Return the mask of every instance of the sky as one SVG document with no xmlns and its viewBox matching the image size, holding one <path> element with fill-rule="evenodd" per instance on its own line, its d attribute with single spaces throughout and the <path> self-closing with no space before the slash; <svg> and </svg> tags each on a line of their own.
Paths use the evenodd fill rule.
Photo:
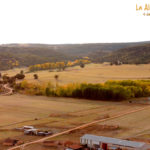
<svg viewBox="0 0 150 150">
<path fill-rule="evenodd" d="M 141 12 L 136 10 L 136 4 L 140 5 L 144 5 L 144 3 L 150 3 L 150 0 L 0 0 L 0 44 L 13 43 L 40 43 L 51 44 L 74 43 L 93 43 L 116 42 L 123 42 L 146 41 L 150 41 L 150 16 L 143 16 Z"/>
</svg>

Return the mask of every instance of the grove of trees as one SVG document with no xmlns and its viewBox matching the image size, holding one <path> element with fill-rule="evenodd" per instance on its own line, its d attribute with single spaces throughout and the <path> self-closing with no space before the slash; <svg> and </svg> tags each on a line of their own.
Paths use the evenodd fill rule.
<svg viewBox="0 0 150 150">
<path fill-rule="evenodd" d="M 104 100 L 109 101 L 107 100 L 112 100 L 116 101 L 128 99 L 133 98 L 142 97 L 146 97 L 150 96 L 150 80 L 139 80 L 131 81 L 133 80 L 117 81 L 108 81 L 102 84 L 98 83 L 98 84 L 85 83 L 77 84 L 70 84 L 62 86 L 54 86 L 50 83 L 47 83 L 47 85 L 43 84 L 34 83 L 30 83 L 24 80 L 20 85 L 20 89 L 27 94 L 36 95 L 54 96 L 63 97 L 70 97 L 87 99 Z"/>
<path fill-rule="evenodd" d="M 53 71 L 51 70 L 58 69 L 56 70 L 61 71 L 65 70 L 66 67 L 71 67 L 79 65 L 80 66 L 83 68 L 85 65 L 86 64 L 92 63 L 91 62 L 91 61 L 87 59 L 78 59 L 74 61 L 69 61 L 65 63 L 66 62 L 59 62 L 53 63 L 55 62 L 50 62 L 42 64 L 38 64 L 30 66 L 29 65 L 29 70 L 30 72 L 42 70 L 48 70 Z"/>
</svg>

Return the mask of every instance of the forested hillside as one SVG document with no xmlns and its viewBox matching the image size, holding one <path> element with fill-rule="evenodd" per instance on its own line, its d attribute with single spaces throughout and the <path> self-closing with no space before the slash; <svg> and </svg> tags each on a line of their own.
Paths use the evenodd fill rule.
<svg viewBox="0 0 150 150">
<path fill-rule="evenodd" d="M 16 46 L 0 46 L 0 69 L 2 70 L 6 69 L 10 69 L 16 66 L 29 66 L 31 65 L 44 63 L 49 62 L 64 61 L 68 60 L 72 60 L 73 58 L 74 57 L 68 56 L 60 52 L 58 52 L 52 49 L 50 49 L 47 47 L 40 46 L 36 47 L 32 47 Z M 17 65 L 14 63 L 18 62 L 18 64 Z"/>
<path fill-rule="evenodd" d="M 148 63 L 149 61 L 149 52 L 150 42 L 138 42 L 136 43 L 109 43 L 77 44 L 61 44 L 57 45 L 37 44 L 6 44 L 0 45 L 0 70 L 4 70 L 13 68 L 14 67 L 30 66 L 32 65 L 45 63 L 50 62 L 59 62 L 64 61 L 62 62 L 72 61 L 78 59 L 80 59 L 87 56 L 94 62 L 101 62 L 110 61 L 110 62 L 118 60 L 118 59 L 123 62 L 128 63 Z"/>
<path fill-rule="evenodd" d="M 91 44 L 93 43 L 87 44 L 71 44 L 55 45 L 51 46 L 51 48 L 54 47 L 56 51 L 62 52 L 68 55 L 75 56 L 84 56 L 91 55 L 96 52 L 103 51 L 103 52 L 106 51 L 113 51 L 118 50 L 124 48 L 140 45 L 146 43 L 150 43 L 150 42 L 134 42 L 136 43 L 132 42 L 134 43 L 95 43 Z"/>
<path fill-rule="evenodd" d="M 137 46 L 133 47 L 130 47 L 122 49 L 112 52 L 101 54 L 103 53 L 97 53 L 93 54 L 92 59 L 93 61 L 98 62 L 114 62 L 119 60 L 120 61 L 123 63 L 128 64 L 128 63 L 131 64 L 145 64 L 150 63 L 150 44 L 146 44 L 146 45 Z"/>
</svg>

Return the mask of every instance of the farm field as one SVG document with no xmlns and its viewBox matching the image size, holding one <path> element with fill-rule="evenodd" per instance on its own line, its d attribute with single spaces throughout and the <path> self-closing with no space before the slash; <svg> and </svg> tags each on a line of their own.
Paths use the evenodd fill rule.
<svg viewBox="0 0 150 150">
<path fill-rule="evenodd" d="M 150 129 L 149 125 L 150 119 L 150 109 L 149 105 L 143 104 L 139 104 L 143 101 L 147 100 L 147 98 L 139 98 L 140 101 L 133 103 L 128 103 L 128 101 L 119 102 L 87 100 L 70 98 L 54 97 L 34 96 L 30 96 L 18 94 L 15 94 L 10 96 L 0 96 L 0 150 L 8 149 L 8 147 L 2 145 L 3 140 L 9 137 L 15 139 L 21 140 L 25 142 L 30 142 L 42 138 L 37 136 L 26 136 L 21 132 L 14 129 L 21 127 L 25 125 L 31 125 L 41 130 L 46 130 L 53 131 L 54 134 L 74 128 L 81 125 L 106 118 L 110 118 L 117 115 L 126 113 L 143 108 L 148 107 L 147 109 L 137 112 L 132 113 L 108 120 L 103 122 L 97 123 L 81 130 L 75 131 L 71 133 L 63 135 L 56 137 L 51 140 L 61 140 L 59 141 L 70 140 L 78 142 L 81 135 L 88 133 L 126 139 L 127 138 L 140 138 L 148 140 L 150 139 Z M 130 80 L 145 79 L 150 79 L 150 64 L 140 65 L 131 65 L 111 66 L 107 64 L 90 64 L 85 66 L 85 68 L 81 68 L 78 66 L 66 69 L 65 71 L 61 72 L 53 71 L 55 72 L 44 71 L 40 71 L 31 73 L 27 73 L 27 68 L 13 69 L 14 70 L 3 71 L 2 74 L 8 74 L 10 77 L 18 73 L 22 70 L 24 70 L 26 78 L 24 79 L 30 82 L 37 82 L 42 83 L 49 82 L 55 83 L 54 75 L 59 75 L 58 84 L 62 85 L 70 83 L 79 83 L 83 82 L 92 83 L 100 83 L 104 82 L 108 80 L 125 80 L 132 79 Z M 43 147 L 42 144 L 34 144 L 30 146 L 28 146 L 24 149 L 31 150 L 35 149 L 40 150 L 46 150 L 50 148 Z M 38 80 L 34 80 L 33 76 L 36 72 L 40 78 Z M 132 101 L 136 101 L 135 99 Z"/>
<path fill-rule="evenodd" d="M 100 101 L 84 100 L 69 98 L 44 97 L 41 96 L 29 96 L 16 94 L 11 96 L 0 96 L 0 129 L 0 141 L 2 141 L 8 137 L 25 141 L 25 142 L 32 141 L 42 138 L 35 136 L 26 136 L 21 132 L 13 129 L 27 125 L 32 125 L 39 129 L 51 130 L 55 133 L 61 132 L 93 121 L 102 119 L 106 117 L 110 117 L 142 108 L 147 107 L 147 105 L 141 104 L 131 104 L 127 102 L 108 102 Z M 130 137 L 135 136 L 139 133 L 149 130 L 150 114 L 150 107 L 145 110 L 126 115 L 121 117 L 100 123 L 94 125 L 78 131 L 55 138 L 53 140 L 69 140 L 78 141 L 80 136 L 86 133 L 109 136 L 114 137 L 126 138 Z M 32 149 L 30 146 L 25 149 L 33 150 L 33 147 L 40 150 L 42 145 L 40 144 L 33 144 Z M 9 147 L 2 147 L 4 150 Z M 110 128 L 113 127 L 118 126 L 118 128 Z"/>
<path fill-rule="evenodd" d="M 49 81 L 55 84 L 54 74 L 55 75 L 59 75 L 58 83 L 61 85 L 71 83 L 79 83 L 83 82 L 92 83 L 97 83 L 104 82 L 108 80 L 125 80 L 129 79 L 133 80 L 142 79 L 150 79 L 150 64 L 132 65 L 125 65 L 115 66 L 111 66 L 107 64 L 89 64 L 84 67 L 86 68 L 81 68 L 78 66 L 73 67 L 69 68 L 66 68 L 66 70 L 61 72 L 54 71 L 54 72 L 45 71 L 41 71 L 30 73 L 25 73 L 26 77 L 25 79 L 31 82 L 41 82 L 39 83 L 45 82 L 49 82 Z M 21 68 L 19 69 L 15 69 L 1 72 L 4 74 L 13 75 L 14 75 L 22 70 L 24 70 L 24 72 L 28 72 L 27 68 Z M 34 80 L 33 76 L 35 73 L 38 74 L 39 78 L 38 80 Z"/>
</svg>

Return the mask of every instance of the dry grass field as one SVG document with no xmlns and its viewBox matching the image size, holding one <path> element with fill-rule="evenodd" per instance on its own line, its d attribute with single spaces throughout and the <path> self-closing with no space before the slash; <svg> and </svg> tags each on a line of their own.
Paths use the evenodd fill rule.
<svg viewBox="0 0 150 150">
<path fill-rule="evenodd" d="M 55 72 L 44 71 L 40 71 L 36 72 L 38 75 L 40 80 L 36 81 L 33 78 L 33 74 L 35 73 L 27 73 L 26 75 L 26 79 L 33 82 L 46 82 L 51 81 L 49 82 L 55 83 L 54 75 L 59 75 L 59 84 L 76 83 L 86 82 L 89 83 L 97 83 L 104 82 L 108 80 L 122 80 L 133 79 L 131 80 L 138 79 L 150 79 L 150 64 L 132 65 L 131 65 L 111 66 L 107 64 L 88 64 L 90 65 L 86 65 L 85 68 L 80 68 L 79 66 L 68 68 L 64 71 L 60 72 L 53 71 Z M 13 75 L 19 72 L 21 71 L 19 70 L 24 70 L 24 72 L 27 72 L 27 68 L 23 68 L 19 69 L 15 69 L 2 72 L 3 74 L 6 73 L 9 75 Z"/>
<path fill-rule="evenodd" d="M 129 112 L 133 110 L 139 109 L 148 106 L 144 104 L 121 102 L 111 102 L 99 101 L 85 100 L 69 98 L 62 98 L 38 96 L 29 96 L 17 94 L 10 96 L 0 96 L 0 141 L 3 141 L 4 139 L 9 137 L 22 140 L 26 142 L 35 140 L 41 138 L 36 136 L 26 136 L 21 132 L 13 129 L 27 125 L 32 125 L 39 129 L 51 130 L 55 133 L 61 132 L 74 127 L 100 119 L 106 116 L 112 117 L 119 114 Z M 55 84 L 54 74 L 59 74 L 59 84 L 63 84 L 80 82 L 97 83 L 104 82 L 108 80 L 145 79 L 150 79 L 150 65 L 130 65 L 112 66 L 105 64 L 90 64 L 83 68 L 78 67 L 68 68 L 62 72 L 56 72 L 42 71 L 36 72 L 39 76 L 39 80 L 33 80 L 33 74 L 35 73 L 26 73 L 26 80 L 33 82 L 46 82 L 50 81 Z M 65 135 L 63 135 L 53 139 L 54 140 L 69 140 L 78 141 L 80 136 L 86 133 L 115 137 L 124 138 L 135 137 L 140 135 L 150 139 L 150 134 L 149 136 L 150 128 L 149 124 L 150 122 L 150 108 L 145 110 L 130 114 L 107 121 L 93 125 L 93 126 Z M 1 72 L 6 73 L 11 76 L 19 72 L 23 69 L 25 73 L 27 72 L 27 68 L 22 68 Z M 26 148 L 27 150 L 31 150 L 35 149 L 40 150 L 47 150 L 47 148 L 43 148 L 42 144 L 36 144 Z M 118 126 L 118 129 L 110 129 L 109 126 Z M 3 150 L 7 149 L 9 147 L 2 147 Z M 108 125 L 108 128 L 103 128 Z M 1 144 L 0 149 L 1 150 Z"/>
<path fill-rule="evenodd" d="M 32 96 L 28 96 L 16 94 L 11 96 L 0 96 L 0 139 L 1 141 L 9 137 L 22 140 L 26 142 L 34 140 L 41 138 L 36 136 L 25 136 L 22 132 L 14 130 L 14 128 L 21 127 L 24 125 L 32 125 L 39 129 L 51 130 L 56 133 L 87 123 L 103 118 L 105 116 L 111 117 L 119 114 L 128 112 L 137 109 L 145 107 L 147 105 L 139 104 L 130 104 L 127 102 L 108 102 L 100 101 L 82 100 L 70 98 L 58 98 L 52 97 Z M 86 133 L 116 137 L 125 138 L 135 136 L 140 133 L 146 131 L 144 130 L 149 130 L 150 114 L 150 108 L 145 110 L 114 119 L 98 124 L 92 126 L 76 132 L 58 137 L 53 140 L 69 140 L 78 141 L 80 136 Z M 109 126 L 119 126 L 119 129 L 110 129 L 109 130 Z M 41 145 L 36 144 L 35 147 L 41 149 Z M 104 129 L 102 125 L 107 125 L 108 128 Z M 3 149 L 7 149 L 9 147 L 3 147 Z M 30 150 L 30 145 L 28 149 Z"/>
</svg>

